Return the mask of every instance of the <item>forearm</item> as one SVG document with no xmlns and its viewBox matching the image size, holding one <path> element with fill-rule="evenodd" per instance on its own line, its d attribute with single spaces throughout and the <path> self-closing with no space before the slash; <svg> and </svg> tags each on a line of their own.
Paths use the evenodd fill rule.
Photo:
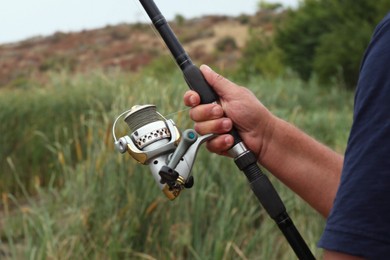
<svg viewBox="0 0 390 260">
<path fill-rule="evenodd" d="M 327 217 L 332 207 L 336 192 L 339 184 L 343 161 L 343 157 L 312 138 L 290 124 L 278 118 L 274 118 L 268 128 L 268 130 L 264 137 L 262 150 L 259 156 L 259 162 L 271 172 L 276 177 L 292 190 L 300 196 L 325 217 Z"/>
</svg>

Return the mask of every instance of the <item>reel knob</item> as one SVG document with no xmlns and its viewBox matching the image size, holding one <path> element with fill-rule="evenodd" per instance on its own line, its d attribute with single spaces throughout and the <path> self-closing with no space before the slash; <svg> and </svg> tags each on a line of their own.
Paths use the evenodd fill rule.
<svg viewBox="0 0 390 260">
<path fill-rule="evenodd" d="M 179 177 L 179 174 L 171 168 L 167 166 L 164 166 L 160 168 L 159 174 L 161 177 L 160 183 L 163 184 L 167 183 L 168 185 L 176 182 Z"/>
</svg>

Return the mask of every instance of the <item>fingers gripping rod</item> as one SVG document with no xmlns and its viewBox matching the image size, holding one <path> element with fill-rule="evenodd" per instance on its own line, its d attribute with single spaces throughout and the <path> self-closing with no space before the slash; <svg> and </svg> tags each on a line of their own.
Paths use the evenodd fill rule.
<svg viewBox="0 0 390 260">
<path fill-rule="evenodd" d="M 246 148 L 235 128 L 230 133 L 234 138 L 234 144 L 228 153 L 234 157 L 235 162 L 239 169 L 243 171 L 247 178 L 254 193 L 264 208 L 270 216 L 275 221 L 286 238 L 299 259 L 314 259 L 313 255 L 291 220 L 287 213 L 284 205 L 272 184 L 257 164 L 257 160 L 254 154 Z M 206 81 L 198 67 L 195 66 L 188 55 L 185 51 L 153 0 L 140 0 L 141 4 L 172 54 L 177 64 L 182 71 L 189 88 L 197 92 L 200 96 L 202 104 L 211 103 L 218 101 L 218 97 Z"/>
</svg>

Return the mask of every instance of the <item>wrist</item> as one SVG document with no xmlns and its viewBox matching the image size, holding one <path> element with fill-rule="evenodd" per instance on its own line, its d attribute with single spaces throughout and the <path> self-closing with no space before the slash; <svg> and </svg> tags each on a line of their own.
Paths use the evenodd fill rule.
<svg viewBox="0 0 390 260">
<path fill-rule="evenodd" d="M 257 155 L 258 155 L 258 163 L 263 164 L 267 157 L 267 155 L 271 147 L 274 142 L 274 139 L 275 133 L 282 123 L 280 119 L 271 113 L 269 113 L 269 117 L 268 118 L 263 125 L 262 130 L 262 134 L 259 136 L 262 136 L 260 148 L 260 150 Z"/>
</svg>

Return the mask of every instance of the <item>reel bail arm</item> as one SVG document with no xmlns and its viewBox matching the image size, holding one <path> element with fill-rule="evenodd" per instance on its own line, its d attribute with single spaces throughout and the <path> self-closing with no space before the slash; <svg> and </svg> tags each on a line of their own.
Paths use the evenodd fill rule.
<svg viewBox="0 0 390 260">
<path fill-rule="evenodd" d="M 213 137 L 212 134 L 200 136 L 192 129 L 188 129 L 181 133 L 172 120 L 165 119 L 161 114 L 157 112 L 155 105 L 144 105 L 142 106 L 135 106 L 131 109 L 119 115 L 115 121 L 113 127 L 113 135 L 116 149 L 122 154 L 127 152 L 138 162 L 145 165 L 148 165 L 156 182 L 167 197 L 172 200 L 179 196 L 180 193 L 183 189 L 192 187 L 194 182 L 191 172 L 198 150 L 203 143 Z M 116 139 L 115 130 L 117 121 L 126 114 L 125 120 L 131 131 L 129 135 Z"/>
</svg>

